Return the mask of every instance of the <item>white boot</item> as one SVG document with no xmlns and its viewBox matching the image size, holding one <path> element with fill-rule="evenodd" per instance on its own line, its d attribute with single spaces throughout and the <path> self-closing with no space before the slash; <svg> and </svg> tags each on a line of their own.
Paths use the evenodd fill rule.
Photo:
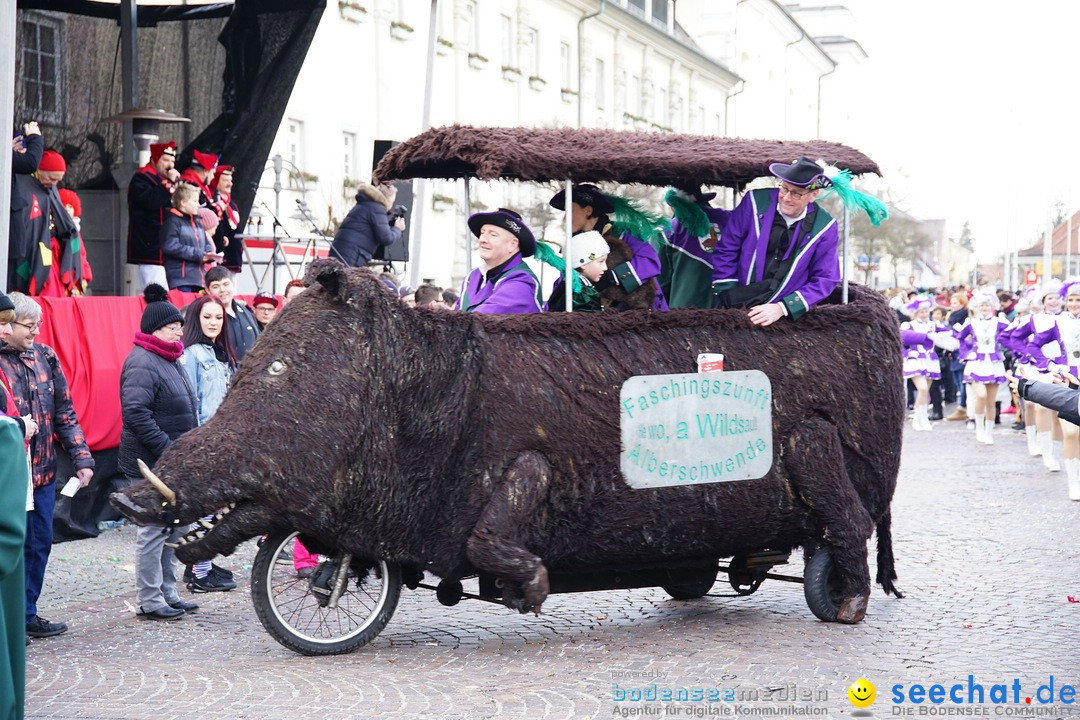
<svg viewBox="0 0 1080 720">
<path fill-rule="evenodd" d="M 929 412 L 929 405 L 925 405 L 921 407 L 921 419 L 924 432 L 925 431 L 932 431 L 932 424 L 930 421 L 928 416 Z"/>
<path fill-rule="evenodd" d="M 992 437 L 992 433 L 994 426 L 994 422 L 988 418 L 987 418 L 984 423 L 983 442 L 988 445 L 994 444 L 994 441 Z"/>
<path fill-rule="evenodd" d="M 1038 439 L 1044 466 L 1048 471 L 1059 471 L 1060 469 L 1054 456 L 1053 447 L 1052 436 L 1050 432 L 1038 432 Z"/>
<path fill-rule="evenodd" d="M 1052 441 L 1051 444 L 1054 467 L 1048 469 L 1052 471 L 1060 471 L 1061 467 L 1061 463 L 1064 459 L 1063 454 L 1063 441 Z"/>
<path fill-rule="evenodd" d="M 1032 425 L 1025 426 L 1029 456 L 1037 456 L 1041 455 L 1041 450 L 1039 447 L 1036 427 Z"/>
<path fill-rule="evenodd" d="M 1076 458 L 1066 458 L 1065 462 L 1068 479 L 1068 485 L 1069 499 L 1075 501 L 1080 501 L 1080 459 Z"/>
<path fill-rule="evenodd" d="M 1043 456 L 1044 465 L 1050 472 L 1057 472 L 1061 470 L 1059 460 L 1062 443 L 1053 441 L 1050 433 L 1047 433 L 1047 438 Z"/>
<path fill-rule="evenodd" d="M 977 442 L 985 442 L 985 415 L 974 414 L 973 417 L 975 425 L 975 434 Z"/>
</svg>

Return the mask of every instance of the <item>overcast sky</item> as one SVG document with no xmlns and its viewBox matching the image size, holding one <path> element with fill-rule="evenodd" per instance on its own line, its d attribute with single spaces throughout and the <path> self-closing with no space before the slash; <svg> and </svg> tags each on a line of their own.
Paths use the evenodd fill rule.
<svg viewBox="0 0 1080 720">
<path fill-rule="evenodd" d="M 993 255 L 1037 242 L 1058 201 L 1071 213 L 1080 208 L 1080 45 L 1074 37 L 1080 29 L 1080 3 L 1072 0 L 1031 0 L 1014 4 L 971 0 L 840 0 L 855 12 L 859 41 L 870 56 L 868 63 L 875 81 L 861 100 L 880 129 L 862 150 L 879 162 L 888 180 L 906 200 L 904 209 L 921 218 L 946 218 L 949 235 L 957 238 L 965 221 L 970 223 L 982 261 L 990 261 Z"/>
</svg>

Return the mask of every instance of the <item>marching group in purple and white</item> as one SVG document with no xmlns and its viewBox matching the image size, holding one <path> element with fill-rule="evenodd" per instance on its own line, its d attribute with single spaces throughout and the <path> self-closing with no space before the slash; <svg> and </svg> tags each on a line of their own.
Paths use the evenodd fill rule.
<svg viewBox="0 0 1080 720">
<path fill-rule="evenodd" d="M 967 305 L 967 319 L 952 326 L 930 317 L 933 300 L 919 296 L 906 306 L 910 319 L 901 323 L 901 336 L 904 347 L 904 375 L 916 388 L 912 422 L 915 431 L 932 430 L 929 415 L 929 384 L 942 378 L 937 347 L 955 356 L 963 366 L 962 380 L 967 389 L 967 417 L 973 421 L 976 441 L 994 445 L 995 405 L 1000 387 L 1008 383 L 1015 395 L 1030 456 L 1040 456 L 1047 471 L 1058 472 L 1064 464 L 1070 500 L 1080 500 L 1080 322 L 1080 279 L 1064 283 L 1052 280 L 1043 286 L 1028 288 L 1015 304 L 1015 317 L 1010 319 L 1000 312 L 999 296 L 992 287 L 976 289 Z"/>
</svg>

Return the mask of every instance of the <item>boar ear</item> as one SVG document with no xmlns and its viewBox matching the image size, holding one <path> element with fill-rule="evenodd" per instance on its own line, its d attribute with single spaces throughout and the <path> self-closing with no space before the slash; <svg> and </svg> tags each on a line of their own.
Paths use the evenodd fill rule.
<svg viewBox="0 0 1080 720">
<path fill-rule="evenodd" d="M 312 286 L 316 283 L 321 284 L 328 292 L 334 300 L 344 303 L 348 297 L 348 280 L 345 270 L 345 266 L 337 259 L 325 258 L 314 261 L 310 264 L 305 275 L 305 282 L 306 286 Z"/>
</svg>

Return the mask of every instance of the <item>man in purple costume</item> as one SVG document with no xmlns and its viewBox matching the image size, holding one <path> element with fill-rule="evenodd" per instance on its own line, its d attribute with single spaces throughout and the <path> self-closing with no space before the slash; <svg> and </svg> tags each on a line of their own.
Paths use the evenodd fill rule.
<svg viewBox="0 0 1080 720">
<path fill-rule="evenodd" d="M 712 308 L 716 302 L 711 287 L 713 250 L 726 226 L 732 210 L 712 207 L 709 203 L 717 194 L 703 192 L 699 187 L 672 188 L 664 199 L 673 209 L 672 229 L 663 235 L 663 241 L 654 244 L 663 269 L 659 281 L 661 289 L 671 308 L 695 307 Z"/>
<path fill-rule="evenodd" d="M 477 213 L 468 218 L 468 227 L 478 239 L 478 252 L 483 264 L 471 272 L 462 285 L 457 308 L 464 311 L 492 314 L 521 314 L 542 311 L 539 281 L 523 259 L 534 255 L 536 244 L 534 236 L 519 214 L 511 210 L 501 208 L 495 212 Z"/>
<path fill-rule="evenodd" d="M 717 296 L 717 307 L 749 307 L 749 318 L 756 325 L 766 326 L 785 316 L 795 321 L 835 289 L 840 280 L 840 269 L 837 255 L 838 233 L 836 221 L 815 202 L 821 190 L 831 184 L 821 165 L 803 156 L 791 164 L 773 163 L 769 171 L 781 181 L 780 188 L 748 192 L 733 213 L 713 253 L 713 291 Z"/>
<path fill-rule="evenodd" d="M 614 204 L 597 186 L 589 184 L 579 184 L 572 187 L 571 206 L 571 228 L 574 235 L 594 230 L 601 233 L 607 240 L 612 253 L 618 254 L 618 241 L 625 242 L 632 257 L 627 261 L 615 264 L 594 286 L 601 292 L 609 286 L 618 286 L 629 295 L 642 286 L 653 283 L 657 291 L 651 309 L 668 311 L 668 305 L 659 285 L 661 266 L 656 250 L 647 242 L 628 233 L 619 236 L 608 216 L 616 210 Z M 560 210 L 566 210 L 565 190 L 560 190 L 549 200 L 549 205 Z"/>
</svg>

